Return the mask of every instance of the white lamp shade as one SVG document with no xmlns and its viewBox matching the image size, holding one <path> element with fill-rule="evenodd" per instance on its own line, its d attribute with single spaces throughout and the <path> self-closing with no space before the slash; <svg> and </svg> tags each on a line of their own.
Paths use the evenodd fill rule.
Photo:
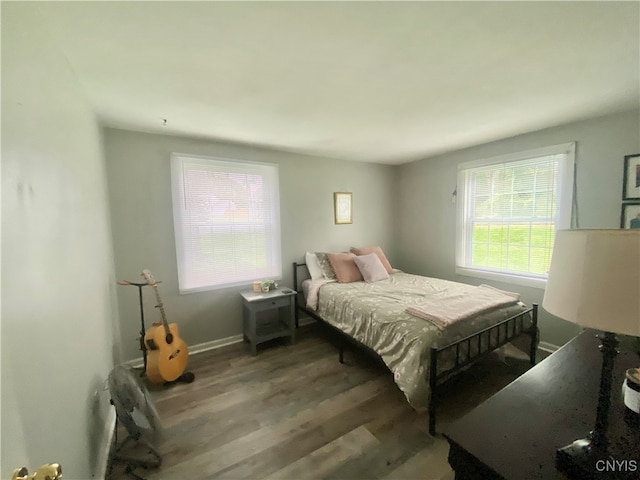
<svg viewBox="0 0 640 480">
<path fill-rule="evenodd" d="M 561 318 L 586 327 L 610 332 L 635 336 L 640 336 L 640 230 L 561 230 L 556 233 L 555 244 L 544 297 L 542 305 L 548 312 Z"/>
</svg>

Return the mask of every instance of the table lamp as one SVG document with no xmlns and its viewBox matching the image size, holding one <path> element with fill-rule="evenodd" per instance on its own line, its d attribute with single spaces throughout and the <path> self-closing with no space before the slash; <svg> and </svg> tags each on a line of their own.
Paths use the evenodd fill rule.
<svg viewBox="0 0 640 480">
<path fill-rule="evenodd" d="M 556 465 L 559 470 L 577 478 L 591 478 L 597 460 L 609 459 L 607 433 L 611 393 L 612 369 L 618 343 L 615 333 L 640 337 L 640 230 L 597 230 L 585 229 L 581 230 L 561 230 L 556 233 L 554 249 L 542 306 L 553 315 L 585 327 L 602 331 L 601 340 L 602 363 L 597 411 L 594 429 L 586 438 L 579 439 L 557 451 Z"/>
</svg>

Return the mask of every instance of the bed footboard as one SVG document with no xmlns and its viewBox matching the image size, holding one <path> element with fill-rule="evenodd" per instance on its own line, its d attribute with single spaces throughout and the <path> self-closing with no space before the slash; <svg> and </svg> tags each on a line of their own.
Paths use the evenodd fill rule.
<svg viewBox="0 0 640 480">
<path fill-rule="evenodd" d="M 529 354 L 531 366 L 535 365 L 538 340 L 537 318 L 538 314 L 538 304 L 533 304 L 531 308 L 527 310 L 450 344 L 440 347 L 432 347 L 430 353 L 429 385 L 430 389 L 429 414 L 429 434 L 436 435 L 436 412 L 439 399 L 438 387 L 450 377 L 461 371 L 469 365 L 523 334 L 528 333 L 531 337 Z M 438 372 L 440 358 L 445 354 L 451 354 L 455 352 L 455 359 L 454 364 L 451 368 Z M 531 324 L 530 328 L 525 328 L 524 323 L 530 313 L 531 317 Z M 476 351 L 472 353 L 472 346 L 477 346 Z M 483 346 L 483 337 L 487 341 Z"/>
</svg>

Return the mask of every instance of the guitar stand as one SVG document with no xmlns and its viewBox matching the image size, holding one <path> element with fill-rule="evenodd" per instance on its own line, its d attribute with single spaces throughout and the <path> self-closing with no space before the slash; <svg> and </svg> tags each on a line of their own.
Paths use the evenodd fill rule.
<svg viewBox="0 0 640 480">
<path fill-rule="evenodd" d="M 128 281 L 118 281 L 117 283 L 121 285 L 127 285 L 134 286 L 138 288 L 139 296 L 139 302 L 141 325 L 140 336 L 139 340 L 140 344 L 140 349 L 143 353 L 143 361 L 144 365 L 143 370 L 140 375 L 142 377 L 145 375 L 147 367 L 147 351 L 146 347 L 144 343 L 144 338 L 146 333 L 145 329 L 144 316 L 143 300 L 142 291 L 142 287 L 150 285 L 147 282 L 143 283 L 139 283 Z"/>
<path fill-rule="evenodd" d="M 170 386 L 179 383 L 191 383 L 195 380 L 195 375 L 191 372 L 184 372 L 181 376 L 176 379 L 172 381 L 168 381 L 163 384 L 166 386 Z"/>
<path fill-rule="evenodd" d="M 151 285 L 155 286 L 155 285 L 163 282 L 157 281 L 151 284 L 149 282 L 139 283 L 126 280 L 117 282 L 119 285 L 134 286 L 138 288 L 139 296 L 140 320 L 141 324 L 140 337 L 140 349 L 143 353 L 143 363 L 144 365 L 143 370 L 140 375 L 142 377 L 146 374 L 147 368 L 147 349 L 144 340 L 146 333 L 145 328 L 142 289 L 143 287 Z M 179 382 L 184 383 L 192 383 L 196 376 L 191 372 L 185 372 L 175 380 L 170 382 L 165 382 L 165 385 L 171 385 Z M 155 307 L 162 307 L 161 303 Z"/>
</svg>

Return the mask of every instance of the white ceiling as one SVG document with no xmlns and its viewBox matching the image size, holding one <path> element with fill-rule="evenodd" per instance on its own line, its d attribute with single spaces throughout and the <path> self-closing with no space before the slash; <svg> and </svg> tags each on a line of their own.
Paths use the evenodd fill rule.
<svg viewBox="0 0 640 480">
<path fill-rule="evenodd" d="M 240 142 L 336 158 L 396 164 L 563 123 L 635 108 L 639 105 L 640 9 L 639 2 L 330 2 L 55 2 L 39 4 L 44 23 L 66 56 L 103 124 L 112 127 Z"/>
</svg>

